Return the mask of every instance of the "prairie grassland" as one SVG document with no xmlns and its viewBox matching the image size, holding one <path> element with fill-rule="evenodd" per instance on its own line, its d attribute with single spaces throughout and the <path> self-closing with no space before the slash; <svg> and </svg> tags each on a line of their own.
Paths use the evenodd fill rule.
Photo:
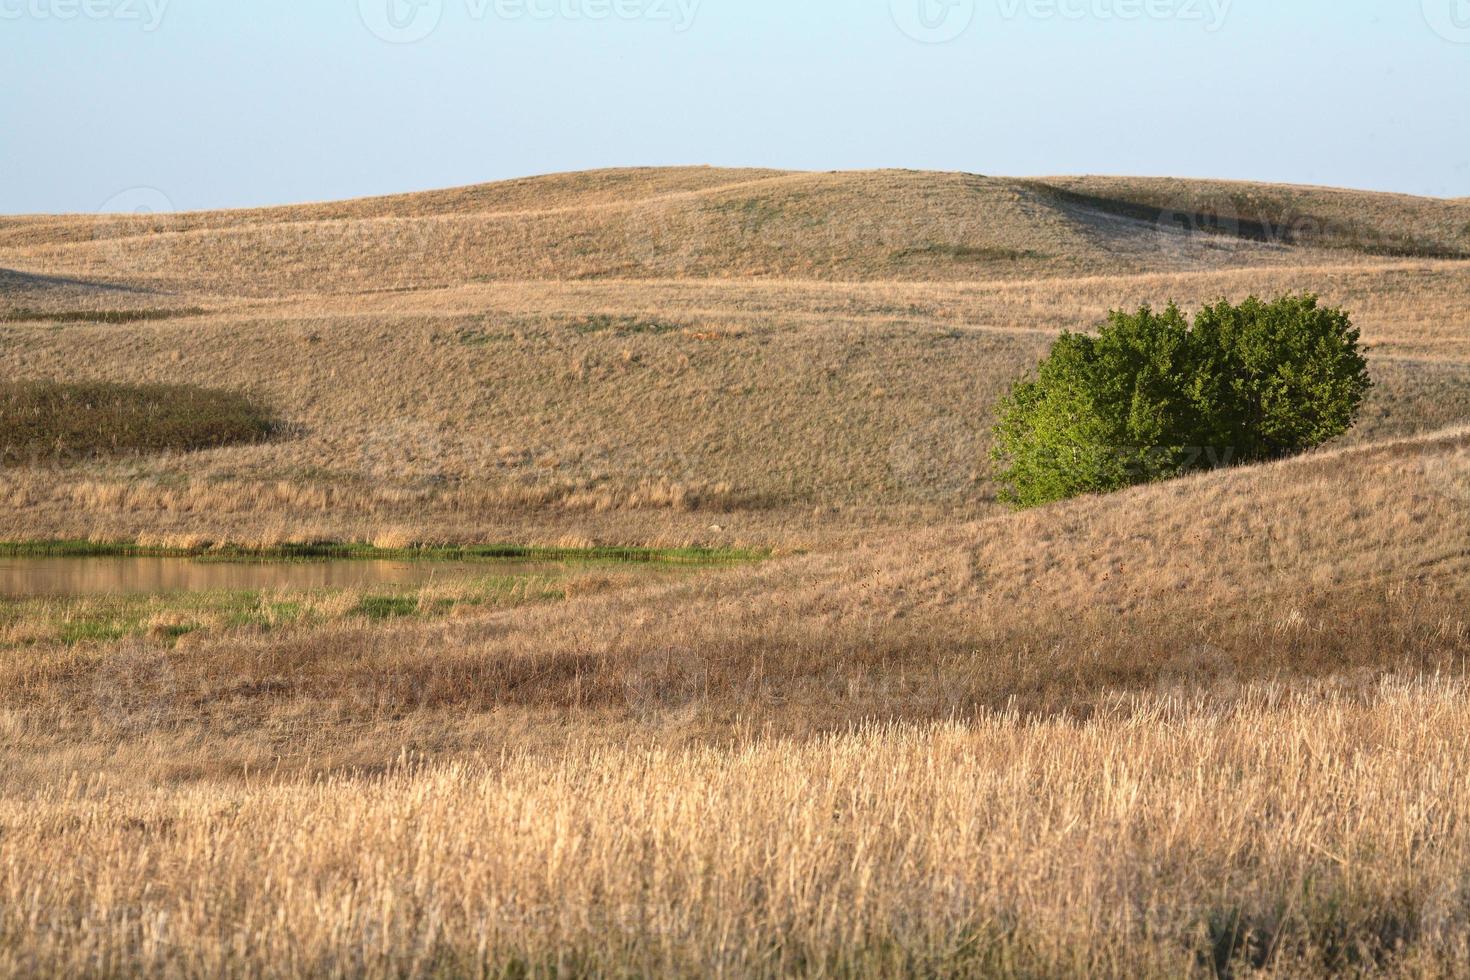
<svg viewBox="0 0 1470 980">
<path fill-rule="evenodd" d="M 12 270 L 159 290 L 259 296 L 430 288 L 479 281 L 764 277 L 795 279 L 943 281 L 1248 266 L 1298 264 L 1307 252 L 1470 258 L 1470 205 L 1392 195 L 1196 182 L 1115 181 L 1080 201 L 1050 183 L 973 175 L 888 171 L 832 174 L 692 169 L 590 173 L 337 204 L 179 215 L 33 217 L 0 224 L 0 264 Z M 1266 222 L 1285 231 L 1254 237 L 1242 231 Z M 1149 205 L 1142 215 L 1127 208 L 1136 197 Z"/>
<path fill-rule="evenodd" d="M 356 542 L 762 546 L 775 554 L 761 564 L 662 578 L 591 574 L 505 598 L 425 591 L 406 616 L 367 616 L 355 592 L 241 604 L 228 597 L 4 605 L 0 619 L 0 974 L 178 975 L 1180 975 L 1470 974 L 1470 772 L 1462 749 L 1470 702 L 1470 202 L 1225 183 L 682 170 L 565 175 L 418 195 L 245 212 L 0 218 L 0 375 L 8 380 L 197 385 L 246 395 L 282 422 L 268 443 L 0 470 L 0 540 L 84 539 L 164 545 Z M 994 402 L 1063 329 L 1089 329 L 1111 308 L 1311 291 L 1355 314 L 1378 386 L 1358 428 L 1336 445 L 1294 461 L 1216 472 L 1017 514 L 996 506 L 986 458 Z"/>
<path fill-rule="evenodd" d="M 350 618 L 309 630 L 224 631 L 178 649 L 165 640 L 136 639 L 121 645 L 27 645 L 0 660 L 0 707 L 9 712 L 10 781 L 18 787 L 75 768 L 122 781 L 238 775 L 252 768 L 299 771 L 383 767 L 405 746 L 435 752 L 468 752 L 488 744 L 553 743 L 590 728 L 611 740 L 722 741 L 751 730 L 794 736 L 844 728 L 859 719 L 930 722 L 1009 706 L 1041 715 L 1088 713 L 1119 691 L 1208 690 L 1220 697 L 1262 678 L 1333 678 L 1351 688 L 1389 674 L 1458 673 L 1470 652 L 1470 434 L 1464 431 L 1199 477 L 962 525 L 876 534 L 861 546 L 787 557 L 757 565 L 574 595 L 565 602 L 491 610 L 457 619 L 368 623 Z"/>
<path fill-rule="evenodd" d="M 994 402 L 1010 382 L 1033 364 L 1059 329 L 1087 329 L 1110 308 L 1176 298 L 1185 304 L 1311 287 L 1353 311 L 1370 345 L 1378 387 L 1352 440 L 1363 442 L 1430 431 L 1470 417 L 1470 263 L 1393 260 L 1296 268 L 963 284 L 728 282 L 531 283 L 273 302 L 226 302 L 209 314 L 135 323 L 0 324 L 0 365 L 19 376 L 141 384 L 179 381 L 248 393 L 280 414 L 287 431 L 272 443 L 66 469 L 0 470 L 0 538 L 203 534 L 256 543 L 329 537 L 365 540 L 400 531 L 428 540 L 557 542 L 567 536 L 609 543 L 812 546 L 876 526 L 928 525 L 983 517 L 994 510 L 987 455 Z"/>
<path fill-rule="evenodd" d="M 1008 975 L 1141 976 L 1380 973 L 1411 976 L 1463 975 L 1470 967 L 1470 900 L 1463 871 L 1470 860 L 1470 764 L 1464 751 L 1470 693 L 1462 681 L 1390 682 L 1354 695 L 1257 687 L 1224 708 L 1183 696 L 1127 699 L 1084 721 L 986 714 L 962 726 L 883 726 L 802 742 L 758 739 L 739 747 L 647 750 L 570 743 L 555 753 L 509 753 L 445 764 L 406 759 L 379 776 L 98 790 L 85 777 L 0 801 L 6 860 L 0 883 L 0 971 L 13 975 L 712 976 Z"/>
<path fill-rule="evenodd" d="M 958 174 L 867 173 L 758 175 L 713 171 L 700 189 L 636 195 L 624 200 L 586 199 L 576 181 L 548 185 L 533 203 L 531 187 L 513 203 L 470 188 L 420 210 L 412 201 L 363 202 L 325 218 L 314 208 L 137 217 L 29 219 L 0 230 L 0 265 L 22 272 L 115 283 L 167 292 L 194 291 L 253 296 L 432 288 L 470 282 L 554 279 L 769 276 L 778 278 L 943 280 L 1042 272 L 1126 271 L 1129 260 L 1147 256 L 1165 267 L 1183 267 L 1194 260 L 1172 256 L 1152 224 L 1110 228 L 1105 241 L 1074 211 L 1013 181 Z M 1212 260 L 1235 265 L 1295 260 L 1284 248 L 1232 240 L 1210 250 Z"/>
</svg>

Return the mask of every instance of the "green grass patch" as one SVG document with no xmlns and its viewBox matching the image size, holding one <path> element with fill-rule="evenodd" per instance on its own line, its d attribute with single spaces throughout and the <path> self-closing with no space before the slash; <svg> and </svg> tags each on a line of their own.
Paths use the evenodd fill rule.
<svg viewBox="0 0 1470 980">
<path fill-rule="evenodd" d="M 62 643 L 69 646 L 85 643 L 112 642 L 122 638 L 133 631 L 129 625 L 102 620 L 90 619 L 62 623 L 57 633 L 57 639 Z"/>
<path fill-rule="evenodd" d="M 480 606 L 487 604 L 482 599 L 478 601 L 473 597 L 463 599 L 447 598 L 437 598 L 426 604 L 417 594 L 403 595 L 374 595 L 364 597 L 353 612 L 357 615 L 378 621 L 412 617 L 433 618 L 445 615 L 458 605 Z M 543 592 L 542 597 L 563 597 L 563 592 Z"/>
<path fill-rule="evenodd" d="M 91 458 L 171 451 L 187 451 L 266 440 L 279 428 L 269 412 L 244 394 L 186 385 L 127 385 L 102 382 L 0 381 L 0 464 L 62 463 Z"/>
<path fill-rule="evenodd" d="M 418 612 L 419 604 L 416 596 L 391 595 L 393 596 L 365 596 L 355 610 L 356 614 L 377 620 L 382 620 L 412 616 Z"/>
<path fill-rule="evenodd" d="M 381 621 L 410 618 L 430 619 L 448 616 L 460 607 L 506 609 L 521 605 L 565 600 L 567 593 L 566 582 L 575 573 L 465 576 L 423 585 L 380 586 L 354 600 L 342 601 L 342 594 L 357 595 L 353 589 L 236 590 L 0 599 L 0 650 L 41 644 L 82 645 L 111 643 L 129 637 L 144 637 L 170 645 L 188 634 L 319 627 L 346 619 Z"/>
</svg>

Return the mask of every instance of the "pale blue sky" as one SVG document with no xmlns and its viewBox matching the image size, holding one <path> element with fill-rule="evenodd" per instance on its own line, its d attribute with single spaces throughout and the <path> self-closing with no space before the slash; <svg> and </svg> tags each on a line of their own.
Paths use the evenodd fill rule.
<svg viewBox="0 0 1470 980">
<path fill-rule="evenodd" d="M 0 212 L 95 211 L 115 201 L 164 201 L 180 209 L 342 198 L 604 166 L 700 163 L 830 169 L 890 166 L 1004 174 L 1107 173 L 1185 175 L 1317 183 L 1450 196 L 1470 195 L 1470 0 L 421 0 L 0 0 Z"/>
</svg>

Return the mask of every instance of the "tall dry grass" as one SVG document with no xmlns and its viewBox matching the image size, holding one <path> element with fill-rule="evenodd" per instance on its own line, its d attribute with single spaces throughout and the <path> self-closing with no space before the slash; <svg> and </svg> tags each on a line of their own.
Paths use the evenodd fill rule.
<svg viewBox="0 0 1470 980">
<path fill-rule="evenodd" d="M 77 767 L 124 783 L 141 771 L 168 778 L 238 774 L 250 767 L 305 773 L 384 766 L 405 744 L 448 756 L 493 745 L 554 741 L 585 725 L 616 739 L 726 740 L 754 729 L 793 736 L 840 729 L 858 719 L 927 722 L 1011 706 L 1037 716 L 1085 716 L 1119 691 L 1193 691 L 1221 697 L 1263 678 L 1332 678 L 1352 689 L 1392 673 L 1463 672 L 1470 653 L 1466 574 L 1470 566 L 1470 454 L 1464 433 L 1338 451 L 1268 466 L 1212 474 L 968 524 L 873 534 L 867 543 L 623 589 L 580 591 L 559 603 L 474 613 L 454 620 L 372 624 L 350 618 L 303 630 L 220 630 L 179 651 L 163 640 L 66 648 L 43 642 L 11 651 L 0 662 L 0 708 L 10 712 L 5 777 L 20 787 Z"/>
<path fill-rule="evenodd" d="M 1470 777 L 1464 753 L 1470 649 L 1470 262 L 1437 258 L 1464 246 L 1464 203 L 1250 185 L 1055 180 L 1042 187 L 959 174 L 817 175 L 694 169 L 569 175 L 369 201 L 198 215 L 0 218 L 0 373 L 23 380 L 190 384 L 240 391 L 279 413 L 290 436 L 274 443 L 0 471 L 0 537 L 276 544 L 296 540 L 775 545 L 784 557 L 753 567 L 653 583 L 579 581 L 557 602 L 368 623 L 350 592 L 322 597 L 319 622 L 286 624 L 273 614 L 190 632 L 166 601 L 121 639 L 66 644 L 45 627 L 69 609 L 12 608 L 0 672 L 0 974 L 163 975 L 1181 975 L 1470 974 Z M 1064 329 L 1088 329 L 1111 307 L 1310 290 L 1355 312 L 1380 387 L 1352 439 L 1300 461 L 1213 474 L 1017 515 L 994 507 L 983 462 L 995 397 Z M 1227 207 L 1286 232 L 1260 240 L 1139 216 L 1141 208 L 1194 223 Z"/>
<path fill-rule="evenodd" d="M 1349 973 L 1460 974 L 1470 968 L 1470 762 L 1463 751 L 1470 692 L 1462 681 L 1390 682 L 1360 697 L 1257 689 L 1225 709 L 1183 697 L 1126 701 L 1084 722 L 989 715 L 965 725 L 872 728 L 808 742 L 758 741 L 739 747 L 673 751 L 578 746 L 575 728 L 564 751 L 424 765 L 407 761 L 379 777 L 256 781 L 94 791 L 83 774 L 41 793 L 0 797 L 0 973 L 89 976 L 852 976 L 857 975 L 1214 976 L 1259 968 L 1283 977 Z"/>
</svg>

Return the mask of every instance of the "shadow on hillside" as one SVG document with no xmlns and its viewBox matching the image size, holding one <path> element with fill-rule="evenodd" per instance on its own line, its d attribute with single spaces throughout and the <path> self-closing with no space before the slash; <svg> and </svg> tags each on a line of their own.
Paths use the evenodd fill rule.
<svg viewBox="0 0 1470 980">
<path fill-rule="evenodd" d="M 1470 259 L 1470 250 L 1353 222 L 1345 222 L 1292 208 L 1286 201 L 1261 200 L 1259 195 L 1229 195 L 1199 203 L 1182 187 L 1178 199 L 1162 203 L 1109 197 L 1069 190 L 1040 181 L 1022 181 L 1026 188 L 1061 207 L 1085 210 L 1159 227 L 1160 231 L 1223 237 L 1270 245 L 1338 249 L 1379 257 L 1450 259 Z"/>
<path fill-rule="evenodd" d="M 35 292 L 61 290 L 85 290 L 142 294 L 154 292 L 148 289 L 101 281 L 28 273 L 0 267 L 0 294 L 12 292 Z"/>
</svg>

